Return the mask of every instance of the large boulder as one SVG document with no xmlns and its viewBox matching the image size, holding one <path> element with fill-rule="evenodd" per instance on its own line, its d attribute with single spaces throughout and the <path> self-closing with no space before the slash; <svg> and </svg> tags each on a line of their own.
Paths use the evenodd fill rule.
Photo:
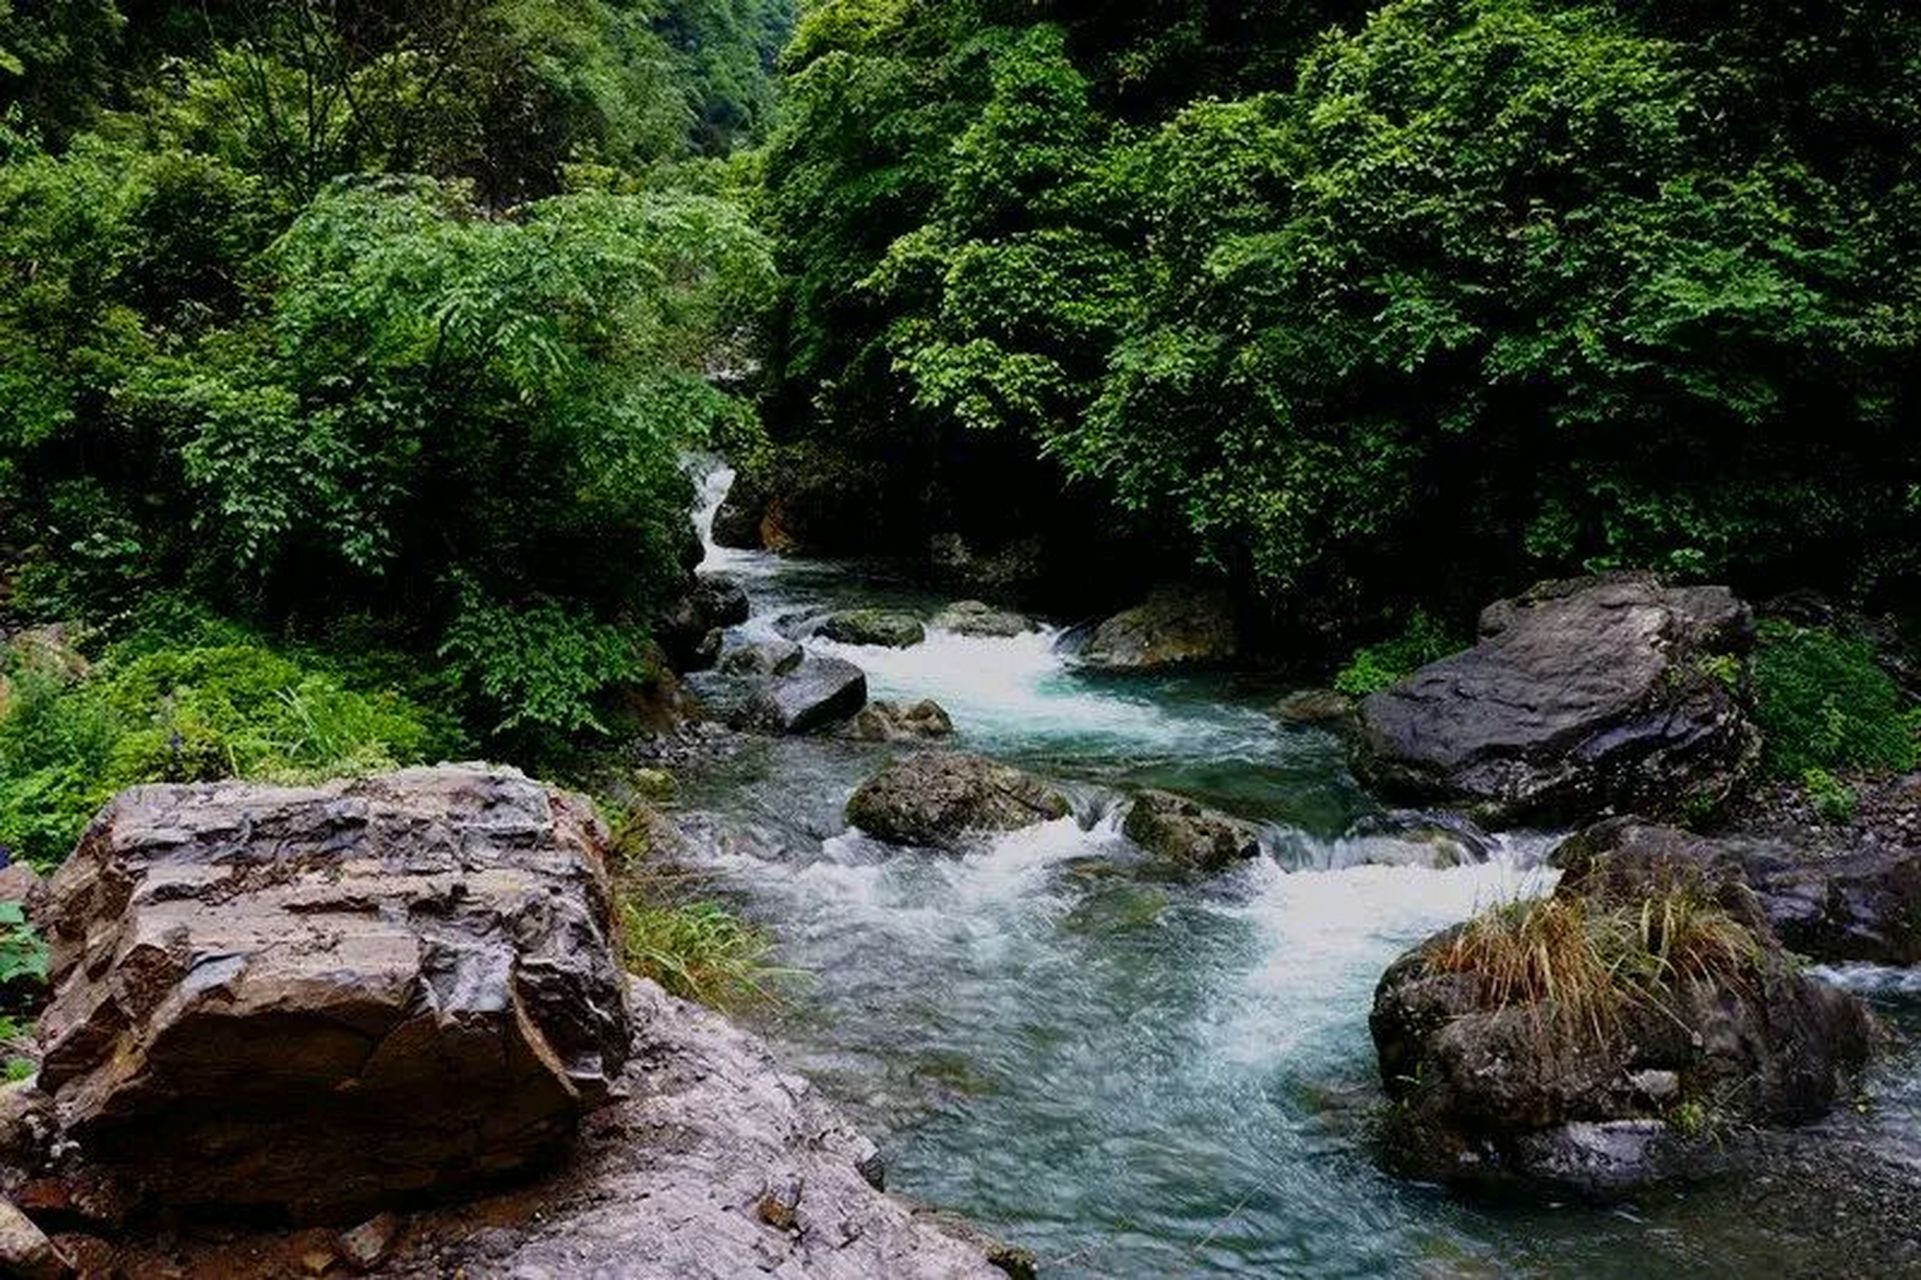
<svg viewBox="0 0 1921 1280">
<path fill-rule="evenodd" d="M 585 799 L 552 791 L 511 769 L 447 765 L 304 788 L 229 783 L 130 788 L 101 812 L 50 884 L 42 922 L 50 946 L 52 999 L 40 1022 L 41 1086 L 52 1094 L 60 1126 L 89 1156 L 172 1204 L 329 1218 L 477 1184 L 548 1161 L 564 1150 L 582 1114 L 601 1103 L 629 1055 L 633 1027 L 615 954 L 602 825 Z"/>
<path fill-rule="evenodd" d="M 1372 784 L 1395 794 L 1468 806 L 1483 822 L 1566 821 L 1630 810 L 1660 815 L 1711 810 L 1735 790 L 1754 762 L 1760 736 L 1743 713 L 1741 659 L 1753 640 L 1749 609 L 1722 587 L 1667 588 L 1648 575 L 1615 575 L 1546 584 L 1483 611 L 1478 645 L 1427 666 L 1363 702 L 1359 770 Z"/>
<path fill-rule="evenodd" d="M 1238 632 L 1231 604 L 1224 593 L 1188 588 L 1165 588 L 1152 594 L 1145 602 L 1106 619 L 1097 626 L 1078 656 L 1082 665 L 1097 670 L 1143 672 L 1198 665 L 1221 665 L 1233 661 L 1239 653 Z"/>
<path fill-rule="evenodd" d="M 1780 941 L 1792 951 L 1825 962 L 1868 962 L 1895 965 L 1921 964 L 1921 848 L 1907 842 L 1903 831 L 1836 848 L 1829 833 L 1818 826 L 1765 837 L 1738 833 L 1710 836 L 1624 817 L 1591 825 L 1562 843 L 1551 857 L 1571 885 L 1637 875 L 1643 867 L 1689 868 L 1717 885 L 1738 883 Z"/>
<path fill-rule="evenodd" d="M 789 674 L 771 677 L 757 687 L 735 717 L 740 727 L 783 733 L 803 733 L 835 724 L 853 717 L 867 702 L 866 674 L 851 662 L 809 653 Z"/>
<path fill-rule="evenodd" d="M 759 550 L 764 548 L 761 526 L 772 496 L 763 478 L 754 472 L 744 469 L 737 472 L 716 510 L 711 530 L 711 538 L 717 545 L 736 549 Z"/>
<path fill-rule="evenodd" d="M 945 750 L 926 750 L 897 758 L 860 786 L 846 804 L 846 818 L 872 836 L 894 843 L 939 847 L 950 845 L 967 832 L 1003 832 L 1066 816 L 1071 809 L 1065 795 L 1031 774 L 976 754 Z"/>
<path fill-rule="evenodd" d="M 788 675 L 800 666 L 805 653 L 799 643 L 783 638 L 776 639 L 750 642 L 726 651 L 720 659 L 719 668 L 724 674 L 741 675 Z"/>
<path fill-rule="evenodd" d="M 1262 851 L 1259 830 L 1255 825 L 1205 808 L 1189 798 L 1159 790 L 1146 790 L 1135 799 L 1123 827 L 1124 834 L 1154 857 L 1181 867 L 1203 871 L 1218 871 L 1240 861 L 1258 857 Z"/>
<path fill-rule="evenodd" d="M 906 648 L 919 644 L 925 639 L 925 628 L 919 620 L 908 614 L 880 609 L 851 609 L 830 614 L 819 625 L 815 633 L 823 638 L 847 645 Z"/>
<path fill-rule="evenodd" d="M 1782 952 L 1739 881 L 1701 876 L 1694 867 L 1657 858 L 1635 865 L 1611 864 L 1565 880 L 1550 900 L 1501 908 L 1432 937 L 1398 959 L 1378 984 L 1370 1021 L 1383 1083 L 1393 1103 L 1383 1130 L 1384 1152 L 1396 1169 L 1426 1179 L 1467 1183 L 1517 1182 L 1550 1191 L 1610 1194 L 1706 1170 L 1727 1153 L 1726 1139 L 1753 1126 L 1801 1123 L 1822 1116 L 1851 1086 L 1876 1040 L 1873 1020 L 1860 1000 L 1808 977 Z"/>
</svg>

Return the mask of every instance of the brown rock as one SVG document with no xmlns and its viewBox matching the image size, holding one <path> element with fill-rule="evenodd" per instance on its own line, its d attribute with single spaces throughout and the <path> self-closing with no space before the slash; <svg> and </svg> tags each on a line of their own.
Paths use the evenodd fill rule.
<svg viewBox="0 0 1921 1280">
<path fill-rule="evenodd" d="M 549 1159 L 563 1149 L 581 1113 L 601 1101 L 628 1054 L 631 1028 L 612 946 L 612 908 L 601 851 L 607 834 L 584 799 L 550 791 L 512 769 L 448 765 L 302 789 L 224 784 L 133 787 L 106 808 L 50 883 L 45 919 L 54 996 L 41 1022 L 42 1086 L 54 1095 L 60 1122 L 97 1164 L 126 1173 L 163 1201 L 233 1209 L 267 1206 L 320 1218 L 481 1181 Z"/>
<path fill-rule="evenodd" d="M 1231 605 L 1224 593 L 1187 588 L 1165 588 L 1150 595 L 1145 602 L 1107 619 L 1097 627 L 1079 657 L 1084 666 L 1107 671 L 1152 671 L 1187 666 L 1228 664 L 1239 654 L 1238 632 Z"/>
<path fill-rule="evenodd" d="M 21 1280 L 65 1280 L 75 1274 L 71 1263 L 36 1225 L 8 1200 L 0 1198 L 0 1275 Z"/>
<path fill-rule="evenodd" d="M 371 1271 L 390 1256 L 398 1239 L 402 1226 L 401 1220 L 392 1212 L 379 1214 L 356 1227 L 339 1235 L 336 1244 L 340 1256 L 358 1271 Z"/>
<path fill-rule="evenodd" d="M 878 839 L 904 844 L 942 847 L 969 831 L 1009 831 L 1065 816 L 1071 811 L 1066 797 L 1037 777 L 979 755 L 945 750 L 926 750 L 896 759 L 859 787 L 846 804 L 847 819 Z"/>
</svg>

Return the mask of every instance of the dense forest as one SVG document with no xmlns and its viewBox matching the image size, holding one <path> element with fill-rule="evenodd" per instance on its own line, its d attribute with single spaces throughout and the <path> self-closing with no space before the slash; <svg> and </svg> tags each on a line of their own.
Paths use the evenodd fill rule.
<svg viewBox="0 0 1921 1280">
<path fill-rule="evenodd" d="M 606 731 L 663 658 L 648 632 L 686 582 L 689 449 L 724 452 L 785 505 L 797 550 L 890 552 L 931 570 L 955 554 L 1012 558 L 1005 588 L 1060 611 L 1120 602 L 1158 579 L 1225 582 L 1267 648 L 1323 661 L 1410 624 L 1451 636 L 1490 594 L 1550 575 L 1623 565 L 1730 582 L 1752 595 L 1814 586 L 1856 605 L 1903 605 L 1916 567 L 1921 231 L 1921 17 L 1891 0 L 1701 0 L 1680 4 L 1475 0 L 1107 6 L 979 0 L 782 0 L 152 4 L 62 0 L 0 10 L 0 537 L 10 618 L 89 623 L 97 645 L 191 652 L 252 644 L 347 698 L 362 685 L 406 702 L 416 752 L 464 744 L 537 757 Z M 131 687 L 83 743 L 8 731 L 11 770 L 87 809 L 111 780 L 243 767 L 241 694 L 173 700 L 164 756 L 110 748 L 151 696 Z M 396 745 L 346 728 L 294 751 L 317 762 Z"/>
</svg>

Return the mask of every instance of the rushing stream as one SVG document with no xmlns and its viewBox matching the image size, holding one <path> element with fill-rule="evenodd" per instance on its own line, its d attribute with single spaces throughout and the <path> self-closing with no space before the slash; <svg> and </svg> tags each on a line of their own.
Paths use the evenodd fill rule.
<svg viewBox="0 0 1921 1280">
<path fill-rule="evenodd" d="M 1029 766 L 1070 786 L 1077 816 L 1004 836 L 961 858 L 890 847 L 848 830 L 839 812 L 850 790 L 896 748 L 811 737 L 758 742 L 685 778 L 679 804 L 694 863 L 780 942 L 780 960 L 810 976 L 766 1029 L 789 1061 L 834 1094 L 887 1151 L 890 1189 L 967 1215 L 1039 1255 L 1046 1276 L 1603 1276 L 1792 1274 L 1797 1240 L 1753 1228 L 1725 1185 L 1659 1196 L 1630 1208 L 1482 1207 L 1378 1173 L 1366 1145 L 1366 1114 L 1379 1100 L 1365 1018 L 1379 973 L 1404 947 L 1489 902 L 1545 888 L 1541 835 L 1496 840 L 1486 861 L 1444 870 L 1409 864 L 1422 849 L 1390 834 L 1350 835 L 1377 807 L 1351 782 L 1332 738 L 1267 715 L 1278 689 L 1247 677 L 1105 681 L 1070 671 L 1048 631 L 1007 640 L 938 633 L 905 651 L 812 643 L 864 667 L 874 697 L 936 698 L 956 723 L 955 744 Z M 1128 788 L 1164 785 L 1269 823 L 1275 857 L 1199 884 L 1153 879 L 1118 829 Z M 737 575 L 753 599 L 749 638 L 824 608 L 881 602 L 927 614 L 946 601 L 850 568 L 714 548 L 702 568 Z M 1884 1082 L 1881 1123 L 1914 1128 L 1915 1090 Z M 708 478 L 707 523 L 729 476 Z M 1897 1013 L 1914 995 L 1887 994 Z"/>
</svg>

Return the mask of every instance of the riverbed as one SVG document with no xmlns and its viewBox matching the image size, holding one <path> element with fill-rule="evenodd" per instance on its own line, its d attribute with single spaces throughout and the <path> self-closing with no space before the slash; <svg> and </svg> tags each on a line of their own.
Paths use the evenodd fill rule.
<svg viewBox="0 0 1921 1280">
<path fill-rule="evenodd" d="M 1573 1276 L 1894 1274 L 1887 1241 L 1838 1236 L 1828 1179 L 1772 1184 L 1772 1213 L 1755 1209 L 1756 1182 L 1740 1177 L 1613 1206 L 1479 1204 L 1381 1174 L 1369 1149 L 1369 1116 L 1381 1102 L 1366 1021 L 1375 982 L 1392 958 L 1425 936 L 1490 904 L 1547 890 L 1553 832 L 1491 835 L 1462 866 L 1432 867 L 1431 845 L 1396 830 L 1348 772 L 1336 737 L 1271 715 L 1282 685 L 1248 674 L 1114 679 L 1078 673 L 1060 651 L 1063 619 L 1021 637 L 986 639 L 938 631 L 908 650 L 809 643 L 866 669 L 872 697 L 938 700 L 956 723 L 954 745 L 1020 764 L 1061 783 L 1074 799 L 1074 816 L 982 842 L 961 856 L 887 846 L 847 827 L 840 809 L 856 784 L 899 748 L 823 738 L 756 739 L 684 776 L 675 815 L 694 867 L 778 942 L 778 962 L 804 974 L 761 1025 L 787 1061 L 833 1094 L 884 1148 L 890 1190 L 967 1215 L 1038 1255 L 1046 1276 Z M 712 546 L 701 569 L 735 576 L 754 608 L 734 640 L 795 632 L 826 609 L 877 603 L 929 615 L 947 602 L 872 566 L 811 562 Z M 1269 855 L 1210 880 L 1157 875 L 1119 831 L 1128 793 L 1148 784 L 1179 791 L 1264 824 Z M 1909 1142 L 1921 1123 L 1913 1055 L 1902 1048 L 1883 1067 L 1859 1111 L 1829 1125 L 1835 1163 Z M 1897 1028 L 1911 1022 L 1921 996 L 1893 975 L 1862 970 L 1838 976 L 1870 992 Z M 728 479 L 723 469 L 707 477 L 702 535 Z M 1886 1189 L 1869 1187 L 1859 1212 L 1873 1216 Z M 1819 1175 L 1823 1137 L 1806 1138 Z"/>
</svg>

